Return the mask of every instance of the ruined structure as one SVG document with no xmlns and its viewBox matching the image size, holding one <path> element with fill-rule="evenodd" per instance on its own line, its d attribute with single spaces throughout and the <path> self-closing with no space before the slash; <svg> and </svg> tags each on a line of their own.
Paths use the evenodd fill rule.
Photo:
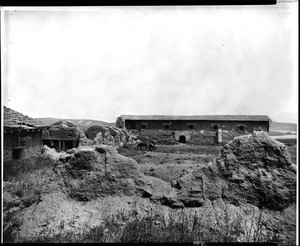
<svg viewBox="0 0 300 246">
<path fill-rule="evenodd" d="M 85 133 L 87 139 L 92 140 L 92 145 L 103 144 L 109 145 L 112 146 L 121 146 L 125 143 L 128 142 L 129 136 L 126 130 L 124 129 L 111 126 L 104 126 L 100 124 L 96 125 L 93 125 L 88 128 Z"/>
<path fill-rule="evenodd" d="M 77 125 L 72 122 L 64 120 L 63 120 L 56 122 L 49 126 L 49 128 L 43 132 L 42 141 L 43 139 L 43 145 L 46 145 L 52 148 L 54 148 L 58 151 L 64 151 L 78 146 L 80 135 L 82 132 L 77 126 Z"/>
<path fill-rule="evenodd" d="M 126 128 L 127 130 L 136 129 L 140 132 L 140 136 L 153 139 L 159 142 L 164 143 L 180 142 L 183 143 L 187 142 L 195 144 L 204 144 L 225 143 L 231 140 L 236 136 L 253 133 L 253 131 L 269 131 L 271 121 L 269 117 L 265 115 L 209 115 L 187 116 L 154 115 L 153 115 L 122 115 L 116 119 L 116 127 L 121 128 Z"/>
<path fill-rule="evenodd" d="M 19 159 L 23 157 L 28 157 L 40 154 L 42 147 L 42 130 L 48 127 L 44 123 L 36 120 L 4 106 L 4 116 L 3 120 L 4 126 L 4 131 L 3 154 L 3 158 L 6 162 L 6 160 Z"/>
</svg>

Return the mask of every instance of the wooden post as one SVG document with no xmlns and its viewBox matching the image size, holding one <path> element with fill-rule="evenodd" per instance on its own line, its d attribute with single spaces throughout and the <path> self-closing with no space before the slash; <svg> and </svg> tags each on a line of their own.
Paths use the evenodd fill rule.
<svg viewBox="0 0 300 246">
<path fill-rule="evenodd" d="M 59 140 L 58 152 L 59 151 L 61 150 L 61 140 Z"/>
<path fill-rule="evenodd" d="M 61 150 L 65 150 L 65 141 L 62 141 L 62 147 L 63 149 Z"/>
</svg>

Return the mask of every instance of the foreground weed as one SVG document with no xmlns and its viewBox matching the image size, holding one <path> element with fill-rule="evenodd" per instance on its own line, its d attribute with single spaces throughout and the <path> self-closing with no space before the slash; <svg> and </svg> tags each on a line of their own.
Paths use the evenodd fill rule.
<svg viewBox="0 0 300 246">
<path fill-rule="evenodd" d="M 34 172 L 34 171 L 46 168 L 52 167 L 55 163 L 51 160 L 47 158 L 41 157 L 43 156 L 39 156 L 37 157 L 22 159 L 18 160 L 4 161 L 3 172 L 3 181 L 7 181 L 14 182 L 15 180 L 22 179 L 24 174 L 26 174 Z"/>
<path fill-rule="evenodd" d="M 40 157 L 36 157 L 38 158 L 16 160 L 9 162 L 4 163 L 4 180 L 12 183 L 11 193 L 19 197 L 25 207 L 28 207 L 39 200 L 42 188 L 47 180 L 49 176 L 49 172 L 53 166 L 54 162 L 50 160 Z M 10 164 L 11 166 L 7 165 Z"/>
</svg>

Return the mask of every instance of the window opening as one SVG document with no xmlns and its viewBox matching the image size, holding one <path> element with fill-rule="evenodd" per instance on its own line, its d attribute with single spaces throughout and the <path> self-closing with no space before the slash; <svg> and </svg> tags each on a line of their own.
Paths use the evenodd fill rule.
<svg viewBox="0 0 300 246">
<path fill-rule="evenodd" d="M 189 125 L 189 129 L 194 129 L 194 125 Z"/>
<path fill-rule="evenodd" d="M 246 129 L 246 125 L 237 125 L 238 129 L 244 131 Z"/>
<path fill-rule="evenodd" d="M 212 124 L 212 129 L 213 127 L 216 131 L 219 127 L 217 124 Z"/>
</svg>

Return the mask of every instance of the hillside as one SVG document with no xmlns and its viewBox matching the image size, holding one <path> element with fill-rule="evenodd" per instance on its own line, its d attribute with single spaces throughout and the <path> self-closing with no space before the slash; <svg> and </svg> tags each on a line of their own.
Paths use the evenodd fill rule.
<svg viewBox="0 0 300 246">
<path fill-rule="evenodd" d="M 279 131 L 292 132 L 296 132 L 297 130 L 297 124 L 291 123 L 286 123 L 273 121 L 271 124 L 270 131 Z"/>
<path fill-rule="evenodd" d="M 287 112 L 283 112 L 272 116 L 272 119 L 277 122 L 292 123 L 297 123 L 298 114 L 296 113 Z"/>
<path fill-rule="evenodd" d="M 80 129 L 85 132 L 90 126 L 98 124 L 110 126 L 114 126 L 115 124 L 114 122 L 112 123 L 105 122 L 103 121 L 87 119 L 68 119 L 52 118 L 48 117 L 50 118 L 36 118 L 36 119 L 41 121 L 45 123 L 45 124 L 49 124 L 49 125 L 61 120 L 65 120 L 70 121 L 76 124 L 79 128 Z"/>
</svg>

